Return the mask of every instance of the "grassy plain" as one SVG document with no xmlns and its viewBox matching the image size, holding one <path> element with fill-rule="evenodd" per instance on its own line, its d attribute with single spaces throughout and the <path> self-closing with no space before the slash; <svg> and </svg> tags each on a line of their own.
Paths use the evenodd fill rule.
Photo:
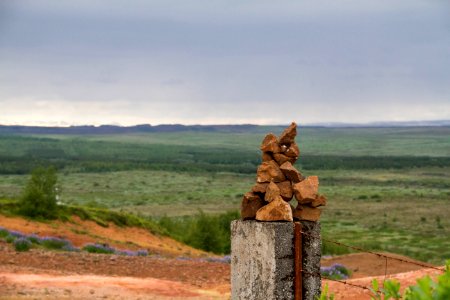
<svg viewBox="0 0 450 300">
<path fill-rule="evenodd" d="M 195 132 L 157 133 L 132 135 L 74 136 L 65 135 L 43 136 L 0 136 L 0 189 L 0 198 L 18 198 L 28 176 L 23 174 L 32 165 L 53 163 L 58 166 L 61 189 L 62 203 L 102 207 L 142 214 L 156 219 L 166 216 L 177 218 L 195 215 L 200 209 L 207 213 L 218 213 L 239 208 L 242 194 L 249 190 L 255 179 L 254 173 L 260 160 L 258 146 L 266 131 L 280 132 L 280 128 L 276 127 L 253 132 Z M 298 140 L 303 156 L 298 165 L 305 175 L 319 175 L 321 183 L 320 192 L 328 196 L 329 202 L 323 213 L 322 222 L 324 237 L 373 249 L 399 253 L 430 262 L 441 263 L 450 256 L 450 127 L 437 128 L 300 128 Z M 338 246 L 325 244 L 326 252 L 337 253 L 347 251 Z"/>
</svg>

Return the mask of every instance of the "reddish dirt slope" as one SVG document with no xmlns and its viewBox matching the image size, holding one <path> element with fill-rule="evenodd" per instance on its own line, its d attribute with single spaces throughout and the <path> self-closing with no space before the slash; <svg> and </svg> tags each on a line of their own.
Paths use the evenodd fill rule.
<svg viewBox="0 0 450 300">
<path fill-rule="evenodd" d="M 322 266 L 330 266 L 336 263 L 342 264 L 352 272 L 352 278 L 358 278 L 370 276 L 374 276 L 388 274 L 394 274 L 417 270 L 423 269 L 425 266 L 432 267 L 432 265 L 414 260 L 404 256 L 389 253 L 385 253 L 388 257 L 392 257 L 395 259 L 380 257 L 374 254 L 366 253 L 356 253 L 333 257 L 326 257 L 322 259 Z M 400 260 L 412 262 L 412 263 L 401 262 Z M 413 264 L 413 262 L 420 264 L 419 265 Z"/>
<path fill-rule="evenodd" d="M 7 217 L 0 214 L 0 225 L 12 230 L 17 230 L 29 234 L 34 233 L 40 236 L 53 236 L 65 238 L 71 241 L 76 246 L 80 247 L 87 243 L 97 242 L 106 243 L 119 249 L 127 249 L 134 250 L 143 248 L 148 249 L 151 254 L 160 254 L 166 256 L 188 256 L 192 257 L 209 256 L 204 252 L 185 245 L 170 238 L 156 235 L 142 228 L 120 227 L 110 223 L 108 227 L 102 227 L 92 221 L 84 221 L 74 215 L 71 222 L 52 221 L 51 223 L 46 223 L 26 220 L 18 217 Z"/>
</svg>

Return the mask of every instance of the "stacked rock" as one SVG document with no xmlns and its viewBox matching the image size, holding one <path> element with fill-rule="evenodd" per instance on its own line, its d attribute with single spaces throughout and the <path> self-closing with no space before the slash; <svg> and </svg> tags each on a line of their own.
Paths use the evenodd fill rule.
<svg viewBox="0 0 450 300">
<path fill-rule="evenodd" d="M 287 128 L 286 128 L 278 138 L 270 132 L 263 140 L 260 148 L 262 152 L 262 164 L 258 167 L 256 183 L 249 192 L 244 195 L 241 206 L 241 217 L 245 220 L 250 220 L 255 219 L 261 221 L 286 221 L 301 220 L 316 221 L 319 219 L 321 212 L 320 206 L 326 205 L 326 198 L 322 195 L 318 194 L 319 181 L 317 176 L 310 176 L 305 178 L 294 166 L 300 152 L 295 140 L 297 133 L 297 126 L 294 122 Z M 294 195 L 298 203 L 295 209 L 289 204 Z"/>
</svg>

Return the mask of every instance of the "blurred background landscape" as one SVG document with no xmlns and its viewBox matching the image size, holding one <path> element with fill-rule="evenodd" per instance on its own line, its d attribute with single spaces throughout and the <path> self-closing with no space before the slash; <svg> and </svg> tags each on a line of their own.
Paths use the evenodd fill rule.
<svg viewBox="0 0 450 300">
<path fill-rule="evenodd" d="M 102 127 L 90 127 L 90 133 L 64 133 L 78 128 L 60 128 L 57 135 L 52 128 L 41 128 L 39 134 L 24 134 L 20 131 L 37 129 L 4 127 L 0 142 L 0 198 L 18 200 L 32 170 L 39 165 L 54 165 L 58 170 L 60 189 L 60 202 L 66 205 L 86 206 L 136 214 L 156 222 L 178 240 L 218 253 L 229 253 L 228 221 L 239 216 L 238 212 L 243 195 L 254 183 L 256 170 L 261 161 L 259 145 L 266 132 L 281 133 L 283 126 L 168 126 L 157 127 L 141 126 L 128 128 L 108 127 L 109 134 L 99 133 Z M 320 191 L 330 199 L 322 217 L 323 235 L 352 244 L 356 239 L 359 245 L 374 250 L 380 250 L 406 255 L 426 262 L 441 263 L 450 256 L 450 224 L 448 203 L 450 196 L 450 127 L 300 127 L 297 139 L 301 152 L 297 167 L 306 176 L 316 174 L 320 177 Z M 218 217 L 212 221 L 215 225 L 197 229 L 193 224 L 201 215 Z M 324 254 L 343 254 L 349 249 L 324 243 Z M 191 230 L 201 230 L 206 240 L 202 242 L 196 241 L 195 233 L 190 234 L 186 230 L 191 225 Z M 206 231 L 211 230 L 216 239 L 208 240 Z"/>
</svg>

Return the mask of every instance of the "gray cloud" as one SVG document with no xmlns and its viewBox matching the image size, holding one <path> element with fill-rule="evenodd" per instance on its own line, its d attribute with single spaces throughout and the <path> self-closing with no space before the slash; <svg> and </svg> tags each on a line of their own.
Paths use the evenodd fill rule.
<svg viewBox="0 0 450 300">
<path fill-rule="evenodd" d="M 238 123 L 242 122 L 281 123 L 293 119 L 308 122 L 332 121 L 361 122 L 383 120 L 439 119 L 450 118 L 450 58 L 449 5 L 442 1 L 280 1 L 146 1 L 21 1 L 3 1 L 0 16 L 6 16 L 0 27 L 0 123 L 52 123 L 173 123 Z M 26 107 L 35 108 L 31 113 Z"/>
</svg>

